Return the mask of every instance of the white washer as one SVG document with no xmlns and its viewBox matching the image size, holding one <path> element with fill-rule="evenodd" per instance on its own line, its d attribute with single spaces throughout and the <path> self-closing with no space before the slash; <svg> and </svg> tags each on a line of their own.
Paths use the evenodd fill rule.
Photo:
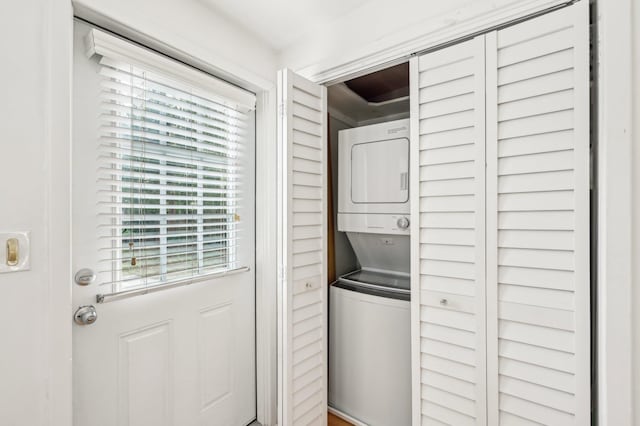
<svg viewBox="0 0 640 426">
<path fill-rule="evenodd" d="M 374 426 L 411 426 L 411 370 L 410 347 L 410 306 L 408 290 L 409 277 L 366 271 L 359 271 L 341 278 L 330 290 L 329 357 L 329 403 L 332 408 L 364 424 Z M 399 287 L 405 288 L 406 292 L 399 292 L 395 289 L 389 290 L 382 286 L 374 288 L 372 282 L 394 280 Z M 362 279 L 364 285 L 358 285 L 357 279 Z"/>
<path fill-rule="evenodd" d="M 338 230 L 346 233 L 362 269 L 343 276 L 330 289 L 329 360 L 329 404 L 335 410 L 363 424 L 374 426 L 402 426 L 411 424 L 410 290 L 409 151 L 409 119 L 339 131 Z"/>
</svg>

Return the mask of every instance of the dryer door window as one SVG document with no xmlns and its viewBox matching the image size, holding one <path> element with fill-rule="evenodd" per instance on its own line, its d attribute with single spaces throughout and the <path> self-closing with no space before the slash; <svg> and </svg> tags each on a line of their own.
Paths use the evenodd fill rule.
<svg viewBox="0 0 640 426">
<path fill-rule="evenodd" d="M 404 138 L 363 143 L 353 145 L 351 155 L 351 198 L 353 203 L 403 203 L 408 201 L 409 195 L 408 181 L 409 159 L 409 140 Z"/>
</svg>

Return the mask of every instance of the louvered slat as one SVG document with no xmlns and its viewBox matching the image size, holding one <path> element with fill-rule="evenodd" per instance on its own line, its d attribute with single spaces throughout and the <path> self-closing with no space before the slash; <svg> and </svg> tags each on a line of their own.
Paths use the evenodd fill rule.
<svg viewBox="0 0 640 426">
<path fill-rule="evenodd" d="M 326 424 L 327 400 L 327 337 L 326 222 L 326 89 L 305 80 L 285 69 L 279 73 L 279 97 L 280 107 L 279 128 L 281 169 L 282 173 L 280 177 L 283 237 L 279 244 L 281 248 L 280 258 L 285 274 L 281 299 L 281 317 L 283 334 L 280 341 L 282 357 L 280 399 L 280 424 L 301 425 Z"/>
<path fill-rule="evenodd" d="M 589 423 L 589 291 L 589 134 L 587 1 L 544 16 L 487 35 L 487 267 L 488 423 L 506 425 L 583 425 Z"/>
<path fill-rule="evenodd" d="M 484 314 L 484 197 L 484 37 L 478 38 L 411 60 L 412 107 L 412 168 L 420 173 L 412 173 L 412 258 L 414 285 L 412 290 L 414 358 L 414 424 L 484 425 L 486 420 L 485 384 Z"/>
</svg>

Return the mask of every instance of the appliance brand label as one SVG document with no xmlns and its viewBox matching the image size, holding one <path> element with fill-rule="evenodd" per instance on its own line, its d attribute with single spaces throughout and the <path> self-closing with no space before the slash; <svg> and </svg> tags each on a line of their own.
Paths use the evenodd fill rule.
<svg viewBox="0 0 640 426">
<path fill-rule="evenodd" d="M 402 131 L 406 131 L 406 126 L 402 126 L 404 127 L 393 128 L 388 130 L 388 134 L 394 134 Z"/>
</svg>

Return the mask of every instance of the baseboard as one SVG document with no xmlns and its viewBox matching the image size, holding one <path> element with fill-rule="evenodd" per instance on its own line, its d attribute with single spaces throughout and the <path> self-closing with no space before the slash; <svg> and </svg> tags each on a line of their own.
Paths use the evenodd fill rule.
<svg viewBox="0 0 640 426">
<path fill-rule="evenodd" d="M 328 406 L 328 411 L 332 414 L 342 419 L 351 423 L 355 426 L 370 426 L 334 408 L 330 406 Z"/>
</svg>

